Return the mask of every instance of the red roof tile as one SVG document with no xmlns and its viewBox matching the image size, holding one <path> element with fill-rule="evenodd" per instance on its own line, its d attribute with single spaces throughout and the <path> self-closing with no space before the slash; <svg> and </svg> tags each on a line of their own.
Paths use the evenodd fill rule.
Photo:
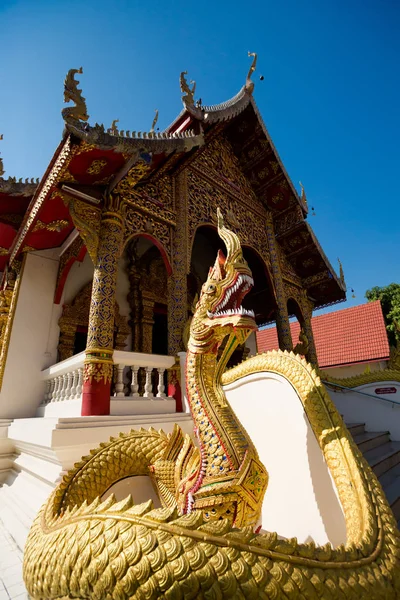
<svg viewBox="0 0 400 600">
<path fill-rule="evenodd" d="M 322 368 L 381 360 L 387 360 L 389 356 L 389 346 L 380 300 L 318 316 L 312 318 L 312 325 L 319 365 Z M 276 328 L 274 327 L 257 332 L 257 344 L 259 353 L 279 348 Z M 294 346 L 297 342 L 300 330 L 299 322 L 293 322 L 290 326 Z"/>
</svg>

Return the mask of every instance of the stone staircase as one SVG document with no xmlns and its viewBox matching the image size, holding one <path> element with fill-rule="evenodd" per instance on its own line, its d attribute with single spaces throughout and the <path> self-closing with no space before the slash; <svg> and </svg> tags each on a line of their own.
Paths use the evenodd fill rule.
<svg viewBox="0 0 400 600">
<path fill-rule="evenodd" d="M 378 478 L 382 486 L 400 528 L 400 441 L 391 441 L 389 431 L 379 432 L 365 432 L 365 423 L 348 423 L 347 427 L 356 443 Z"/>
</svg>

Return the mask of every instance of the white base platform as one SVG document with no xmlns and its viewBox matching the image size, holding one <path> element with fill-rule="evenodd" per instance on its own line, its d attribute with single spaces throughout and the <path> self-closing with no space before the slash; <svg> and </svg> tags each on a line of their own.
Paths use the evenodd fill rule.
<svg viewBox="0 0 400 600">
<path fill-rule="evenodd" d="M 155 397 L 150 399 L 141 397 L 137 399 L 129 397 L 111 397 L 110 402 L 110 416 L 121 415 L 132 415 L 141 416 L 146 415 L 175 414 L 176 408 L 176 403 L 175 399 L 170 397 L 160 398 Z M 68 400 L 60 402 L 52 402 L 44 406 L 40 406 L 37 410 L 37 417 L 55 417 L 59 418 L 72 417 L 81 417 L 81 408 L 82 402 L 80 398 L 75 400 Z"/>
<path fill-rule="evenodd" d="M 192 434 L 193 428 L 191 416 L 185 413 L 159 414 L 148 415 L 119 415 L 88 417 L 55 417 L 8 420 L 0 420 L 0 506 L 0 518 L 21 549 L 23 547 L 31 524 L 39 509 L 59 480 L 63 473 L 69 469 L 93 448 L 121 432 L 127 433 L 132 429 L 148 428 L 163 429 L 166 433 L 171 432 L 175 423 L 180 425 L 184 433 Z M 166 402 L 159 400 L 156 405 Z"/>
</svg>

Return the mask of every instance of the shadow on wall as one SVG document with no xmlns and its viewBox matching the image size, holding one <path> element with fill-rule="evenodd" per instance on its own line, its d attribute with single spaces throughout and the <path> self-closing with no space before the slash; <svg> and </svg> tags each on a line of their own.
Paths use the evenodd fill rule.
<svg viewBox="0 0 400 600">
<path fill-rule="evenodd" d="M 308 419 L 307 415 L 304 413 L 303 417 L 306 422 L 307 428 L 307 447 L 308 461 L 310 472 L 310 476 L 317 506 L 328 538 L 334 547 L 343 543 L 343 540 L 347 538 L 344 516 L 339 503 L 334 482 L 331 477 L 322 452 L 318 452 L 319 445 Z"/>
</svg>

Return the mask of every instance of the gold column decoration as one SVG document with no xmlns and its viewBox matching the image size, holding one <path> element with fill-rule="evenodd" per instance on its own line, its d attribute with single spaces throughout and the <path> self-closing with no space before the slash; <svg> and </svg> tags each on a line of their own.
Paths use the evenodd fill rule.
<svg viewBox="0 0 400 600">
<path fill-rule="evenodd" d="M 118 260 L 122 252 L 124 231 L 123 208 L 120 204 L 119 197 L 109 198 L 102 216 L 97 257 L 94 273 L 89 318 L 84 377 L 85 382 L 94 380 L 98 382 L 102 380 L 106 383 L 110 383 L 112 379 L 112 359 L 114 339 L 115 292 L 116 288 Z"/>
<path fill-rule="evenodd" d="M 176 228 L 173 243 L 173 255 L 172 273 L 168 279 L 168 354 L 176 356 L 179 351 L 183 350 L 183 344 L 182 337 L 188 315 L 187 306 L 187 259 L 186 255 L 188 244 L 188 204 L 187 175 L 185 169 L 177 176 L 175 188 L 175 208 L 177 217 Z"/>
<path fill-rule="evenodd" d="M 150 354 L 152 353 L 152 342 L 154 319 L 154 302 L 153 298 L 147 297 L 145 291 L 142 295 L 142 310 L 141 333 L 142 345 L 141 350 L 142 352 Z"/>
<path fill-rule="evenodd" d="M 293 345 L 290 328 L 289 315 L 288 317 L 287 302 L 284 287 L 279 259 L 279 255 L 277 251 L 275 235 L 272 215 L 269 215 L 266 221 L 266 227 L 269 250 L 271 262 L 271 268 L 273 281 L 276 294 L 277 305 L 276 322 L 280 350 L 292 350 Z"/>
<path fill-rule="evenodd" d="M 312 317 L 312 312 L 314 307 L 312 301 L 305 297 L 302 302 L 301 307 L 302 312 L 304 321 L 301 325 L 305 335 L 307 339 L 308 345 L 306 356 L 307 359 L 313 366 L 318 367 L 318 361 L 314 338 L 313 333 L 311 321 Z"/>
<path fill-rule="evenodd" d="M 18 262 L 14 262 L 14 269 L 7 274 L 5 287 L 0 292 L 0 391 L 2 384 L 11 334 L 12 327 L 18 296 L 26 255 L 25 256 L 22 265 Z"/>
</svg>

